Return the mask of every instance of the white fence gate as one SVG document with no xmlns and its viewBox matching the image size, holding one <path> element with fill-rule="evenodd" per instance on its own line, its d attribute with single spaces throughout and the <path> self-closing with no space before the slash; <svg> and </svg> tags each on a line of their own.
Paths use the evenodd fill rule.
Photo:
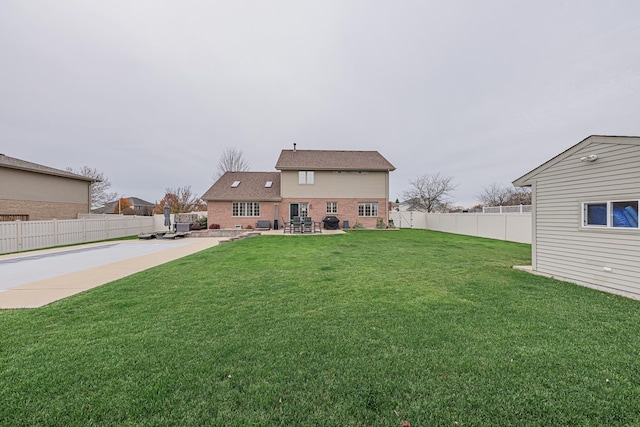
<svg viewBox="0 0 640 427">
<path fill-rule="evenodd" d="M 93 216 L 75 220 L 26 221 L 0 222 L 0 254 L 24 251 L 49 247 L 82 243 L 130 236 L 142 233 L 151 233 L 155 231 L 154 217 L 144 216 L 135 216 L 106 215 L 98 217 Z"/>
<path fill-rule="evenodd" d="M 397 228 L 412 228 L 438 231 L 517 242 L 532 244 L 532 218 L 530 213 L 433 213 L 411 212 L 391 211 L 390 217 Z"/>
</svg>

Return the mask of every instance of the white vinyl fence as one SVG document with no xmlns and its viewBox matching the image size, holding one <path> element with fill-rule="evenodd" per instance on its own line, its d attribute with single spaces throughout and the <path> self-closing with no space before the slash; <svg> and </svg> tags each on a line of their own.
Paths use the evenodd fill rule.
<svg viewBox="0 0 640 427">
<path fill-rule="evenodd" d="M 505 206 L 485 207 L 481 208 L 483 213 L 532 213 L 532 205 L 516 205 L 514 206 Z"/>
<path fill-rule="evenodd" d="M 136 235 L 142 233 L 151 233 L 155 231 L 154 217 L 147 216 L 95 215 L 76 220 L 23 221 L 0 222 L 0 254 L 64 245 L 75 244 Z"/>
<path fill-rule="evenodd" d="M 515 242 L 532 244 L 532 218 L 530 213 L 432 213 L 392 211 L 390 217 L 397 228 L 411 228 L 432 230 Z"/>
</svg>

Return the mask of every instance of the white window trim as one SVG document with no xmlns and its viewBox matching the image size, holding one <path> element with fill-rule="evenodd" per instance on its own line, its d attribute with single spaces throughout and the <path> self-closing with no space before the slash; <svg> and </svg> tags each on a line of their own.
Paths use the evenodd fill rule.
<svg viewBox="0 0 640 427">
<path fill-rule="evenodd" d="M 358 217 L 367 218 L 375 218 L 379 216 L 379 211 L 378 202 L 358 202 Z M 370 210 L 373 211 L 373 207 L 375 204 L 375 214 L 370 215 L 366 215 L 367 207 L 367 205 L 370 205 Z M 360 209 L 361 205 L 363 208 L 363 215 L 360 215 Z"/>
<path fill-rule="evenodd" d="M 581 213 L 581 228 L 595 230 L 640 230 L 640 225 L 635 227 L 627 227 L 613 226 L 613 215 L 612 206 L 614 203 L 627 202 L 636 202 L 640 208 L 640 199 L 628 198 L 627 199 L 605 200 L 585 201 L 580 203 Z M 587 219 L 587 205 L 595 205 L 598 204 L 606 204 L 606 225 L 588 224 L 586 223 Z"/>
<path fill-rule="evenodd" d="M 301 185 L 313 185 L 314 183 L 314 171 L 299 171 L 298 174 L 298 183 Z"/>
<path fill-rule="evenodd" d="M 232 217 L 236 218 L 241 217 L 260 217 L 260 202 L 232 202 Z M 234 204 L 238 204 L 238 215 L 234 214 Z M 248 210 L 247 208 L 250 203 L 251 207 L 251 215 L 246 215 Z M 240 213 L 245 213 L 245 215 L 239 215 Z M 244 208 L 243 208 L 239 205 L 244 205 Z M 257 209 L 257 214 L 255 213 Z"/>
</svg>

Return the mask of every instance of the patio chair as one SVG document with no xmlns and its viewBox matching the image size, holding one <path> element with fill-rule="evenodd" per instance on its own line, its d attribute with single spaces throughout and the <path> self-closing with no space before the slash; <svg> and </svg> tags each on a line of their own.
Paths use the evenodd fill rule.
<svg viewBox="0 0 640 427">
<path fill-rule="evenodd" d="M 312 227 L 313 225 L 312 218 L 310 217 L 304 217 L 303 221 L 303 225 L 302 232 L 311 232 L 313 231 Z"/>
<path fill-rule="evenodd" d="M 291 225 L 292 231 L 292 233 L 295 233 L 297 231 L 303 233 L 302 224 L 303 226 L 301 218 L 298 216 L 295 217 L 293 217 L 293 220 Z"/>
<path fill-rule="evenodd" d="M 283 233 L 287 233 L 287 231 L 288 229 L 291 234 L 292 230 L 291 225 L 291 221 L 285 221 L 285 219 L 281 217 L 282 221 Z"/>
</svg>

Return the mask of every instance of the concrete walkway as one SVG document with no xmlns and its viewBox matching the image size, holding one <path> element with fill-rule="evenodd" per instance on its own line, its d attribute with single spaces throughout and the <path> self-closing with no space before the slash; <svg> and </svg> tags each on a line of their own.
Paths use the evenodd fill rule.
<svg viewBox="0 0 640 427">
<path fill-rule="evenodd" d="M 223 238 L 189 238 L 175 241 L 165 241 L 161 240 L 108 242 L 0 256 L 0 309 L 36 308 L 150 268 L 203 250 L 217 245 Z"/>
</svg>

